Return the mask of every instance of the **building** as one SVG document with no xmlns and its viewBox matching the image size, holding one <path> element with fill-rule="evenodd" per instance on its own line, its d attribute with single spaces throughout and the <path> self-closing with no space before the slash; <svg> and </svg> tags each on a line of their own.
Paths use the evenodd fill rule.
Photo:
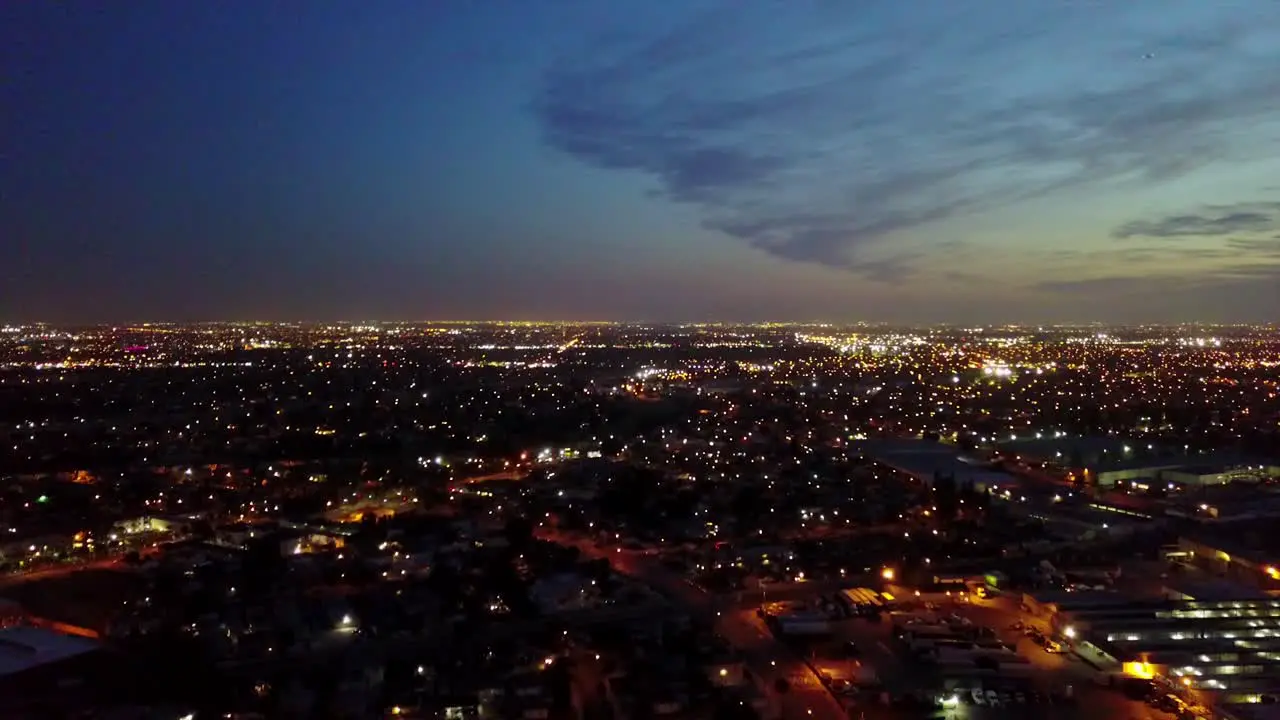
<svg viewBox="0 0 1280 720">
<path fill-rule="evenodd" d="M 930 440 L 902 439 L 878 439 L 860 442 L 857 446 L 864 454 L 882 464 L 909 475 L 926 484 L 931 484 L 938 476 L 954 478 L 958 485 L 972 484 L 977 492 L 984 492 L 990 487 L 1015 485 L 1019 482 L 1013 476 L 992 469 L 967 458 L 953 446 Z"/>
<path fill-rule="evenodd" d="M 1024 603 L 1062 637 L 1074 644 L 1077 653 L 1104 671 L 1110 671 L 1116 683 L 1128 678 L 1153 681 L 1184 696 L 1190 702 L 1213 706 L 1226 703 L 1256 703 L 1280 693 L 1280 599 L 1255 596 L 1230 599 L 1140 600 L 1118 593 L 1085 592 L 1081 593 L 1053 592 L 1024 597 Z"/>
<path fill-rule="evenodd" d="M 995 443 L 996 450 L 1004 456 L 1022 462 L 1037 463 L 1068 473 L 1083 473 L 1090 483 L 1102 487 L 1112 487 L 1121 482 L 1160 482 L 1186 487 L 1201 487 L 1242 482 L 1259 482 L 1269 477 L 1280 476 L 1280 468 L 1270 463 L 1240 456 L 1234 453 L 1189 454 L 1182 449 L 1175 450 L 1137 441 L 1105 436 L 1073 436 L 1058 432 L 1024 437 L 1013 436 L 1008 440 Z"/>
<path fill-rule="evenodd" d="M 1230 533 L 1204 532 L 1178 538 L 1178 548 L 1189 563 L 1218 577 L 1262 590 L 1272 595 L 1280 595 L 1280 542 L 1276 542 L 1270 521 L 1260 521 L 1256 528 L 1247 523 L 1236 523 Z"/>
<path fill-rule="evenodd" d="M 87 638 L 64 634 L 45 628 L 17 625 L 0 629 L 0 716 L 8 717 L 52 707 L 71 707 L 92 702 L 106 678 L 103 672 L 113 665 L 103 654 L 100 643 Z"/>
<path fill-rule="evenodd" d="M 1256 486 L 1231 485 L 1227 486 L 1207 486 L 1202 491 L 1179 498 L 1165 509 L 1167 515 L 1194 521 L 1205 526 L 1239 523 L 1238 527 L 1246 527 L 1255 521 L 1280 517 L 1280 494 L 1270 492 L 1271 488 L 1260 488 Z"/>
<path fill-rule="evenodd" d="M 1222 463 L 1218 464 L 1197 464 L 1165 469 L 1160 474 L 1160 480 L 1185 486 L 1196 487 L 1237 483 L 1258 483 L 1268 478 L 1280 475 L 1280 468 L 1266 463 Z"/>
</svg>

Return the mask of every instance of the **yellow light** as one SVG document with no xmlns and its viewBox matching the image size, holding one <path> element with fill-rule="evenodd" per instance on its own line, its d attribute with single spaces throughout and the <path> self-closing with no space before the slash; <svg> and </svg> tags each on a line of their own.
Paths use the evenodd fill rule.
<svg viewBox="0 0 1280 720">
<path fill-rule="evenodd" d="M 1273 566 L 1269 566 L 1264 569 L 1266 573 L 1270 578 L 1280 580 L 1280 570 Z"/>
<path fill-rule="evenodd" d="M 894 580 L 896 575 L 894 569 L 886 567 L 882 570 L 881 575 L 882 579 L 890 582 Z"/>
<path fill-rule="evenodd" d="M 725 677 L 729 674 L 728 673 L 727 669 L 723 668 L 722 667 L 719 671 L 719 676 L 721 677 Z"/>
<path fill-rule="evenodd" d="M 1074 627 L 1069 626 L 1064 629 L 1064 634 L 1066 638 L 1073 639 L 1076 637 L 1076 631 Z"/>
<path fill-rule="evenodd" d="M 1123 668 L 1124 672 L 1129 676 L 1141 679 L 1152 679 L 1154 676 L 1154 670 L 1148 662 L 1140 661 L 1124 662 Z"/>
</svg>

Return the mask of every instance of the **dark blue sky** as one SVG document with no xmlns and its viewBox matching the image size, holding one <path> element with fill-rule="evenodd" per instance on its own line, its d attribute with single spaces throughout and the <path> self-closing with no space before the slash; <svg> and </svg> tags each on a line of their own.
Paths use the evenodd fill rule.
<svg viewBox="0 0 1280 720">
<path fill-rule="evenodd" d="M 0 320 L 491 318 L 974 321 L 1151 320 L 1276 320 L 1280 310 L 1280 4 L 1273 1 L 1134 0 L 1123 3 L 1068 3 L 1033 0 L 778 2 L 774 0 L 609 0 L 379 0 L 375 2 L 78 2 L 0 3 L 0 248 Z"/>
</svg>

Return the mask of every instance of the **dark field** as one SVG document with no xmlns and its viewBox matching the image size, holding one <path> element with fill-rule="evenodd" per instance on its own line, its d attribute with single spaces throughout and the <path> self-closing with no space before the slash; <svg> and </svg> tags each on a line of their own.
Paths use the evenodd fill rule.
<svg viewBox="0 0 1280 720">
<path fill-rule="evenodd" d="M 128 572 L 106 569 L 88 569 L 59 576 L 41 578 L 8 586 L 2 590 L 3 596 L 19 603 L 28 613 L 46 619 L 91 629 L 100 632 L 104 630 L 109 621 L 123 609 L 126 602 L 136 598 L 145 588 L 140 578 Z"/>
</svg>

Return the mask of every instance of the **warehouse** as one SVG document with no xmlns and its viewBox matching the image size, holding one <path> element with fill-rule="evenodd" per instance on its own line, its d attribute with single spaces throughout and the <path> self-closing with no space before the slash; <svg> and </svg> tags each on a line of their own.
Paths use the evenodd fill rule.
<svg viewBox="0 0 1280 720">
<path fill-rule="evenodd" d="M 1112 671 L 1117 680 L 1126 677 L 1155 680 L 1177 688 L 1201 704 L 1260 702 L 1264 696 L 1280 694 L 1280 600 L 1247 592 L 1249 598 L 1203 600 L 1140 600 L 1114 593 L 1057 593 L 1023 599 L 1027 605 L 1076 646 L 1077 653 L 1102 669 Z"/>
<path fill-rule="evenodd" d="M 858 449 L 878 462 L 911 476 L 924 483 L 931 484 L 939 476 L 953 478 L 958 485 L 972 484 L 976 491 L 983 492 L 992 486 L 1008 486 L 1017 484 L 1017 479 L 1005 473 L 990 469 L 967 458 L 952 446 L 933 441 L 912 439 L 878 439 L 860 442 Z"/>
<path fill-rule="evenodd" d="M 1112 487 L 1121 482 L 1147 483 L 1155 481 L 1186 487 L 1201 487 L 1242 482 L 1255 483 L 1267 478 L 1280 476 L 1280 466 L 1231 453 L 1203 454 L 1189 454 L 1183 449 L 1162 448 L 1153 444 L 1112 437 L 1072 436 L 1060 433 L 1053 433 L 1007 440 L 995 444 L 996 448 L 1002 455 L 1025 462 L 1038 463 L 1067 472 L 1084 472 L 1089 482 L 1101 487 Z"/>
</svg>

